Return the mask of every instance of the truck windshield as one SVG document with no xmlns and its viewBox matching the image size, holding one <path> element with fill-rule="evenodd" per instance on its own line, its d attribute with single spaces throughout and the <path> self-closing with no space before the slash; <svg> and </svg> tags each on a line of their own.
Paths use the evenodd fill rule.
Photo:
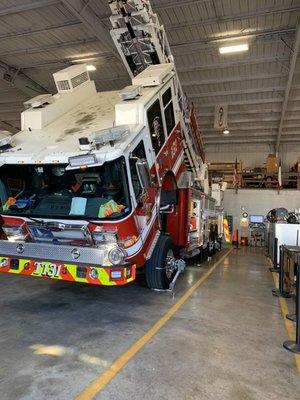
<svg viewBox="0 0 300 400">
<path fill-rule="evenodd" d="M 22 215 L 30 217 L 52 218 L 93 219 L 113 219 L 122 217 L 130 211 L 130 199 L 127 180 L 125 160 L 122 156 L 120 159 L 105 163 L 103 166 L 90 168 L 82 170 L 66 170 L 66 165 L 5 165 L 0 168 L 0 196 L 3 215 Z"/>
</svg>

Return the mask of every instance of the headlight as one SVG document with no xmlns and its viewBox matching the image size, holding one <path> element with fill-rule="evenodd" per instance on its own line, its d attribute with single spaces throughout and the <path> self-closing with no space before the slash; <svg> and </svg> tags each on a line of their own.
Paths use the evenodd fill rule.
<svg viewBox="0 0 300 400">
<path fill-rule="evenodd" d="M 7 237 L 9 241 L 24 241 L 27 239 L 28 235 L 24 228 L 24 225 L 18 226 L 14 226 L 4 225 L 2 228 Z"/>
<path fill-rule="evenodd" d="M 115 265 L 119 265 L 124 263 L 125 255 L 123 251 L 118 247 L 114 247 L 116 248 L 111 249 L 108 254 L 108 258 L 111 264 Z"/>
</svg>

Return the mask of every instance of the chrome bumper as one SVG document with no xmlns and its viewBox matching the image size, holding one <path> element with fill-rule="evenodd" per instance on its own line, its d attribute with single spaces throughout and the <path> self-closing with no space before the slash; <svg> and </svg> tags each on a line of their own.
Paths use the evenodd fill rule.
<svg viewBox="0 0 300 400">
<path fill-rule="evenodd" d="M 40 261 L 50 261 L 64 263 L 70 263 L 101 266 L 103 267 L 104 261 L 104 250 L 97 248 L 80 247 L 39 243 L 16 242 L 2 241 L 0 243 L 0 256 L 12 258 L 32 259 Z"/>
</svg>

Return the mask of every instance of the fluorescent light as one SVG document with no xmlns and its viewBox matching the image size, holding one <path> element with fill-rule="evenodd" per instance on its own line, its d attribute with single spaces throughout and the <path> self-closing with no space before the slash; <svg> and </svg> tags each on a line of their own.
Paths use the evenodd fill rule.
<svg viewBox="0 0 300 400">
<path fill-rule="evenodd" d="M 226 128 L 223 132 L 224 135 L 228 135 L 230 132 L 228 128 Z"/>
<path fill-rule="evenodd" d="M 249 46 L 246 42 L 245 44 L 243 44 L 228 46 L 220 47 L 219 50 L 220 54 L 226 54 L 240 52 L 248 51 L 249 50 Z"/>
<path fill-rule="evenodd" d="M 96 67 L 93 65 L 87 65 L 86 67 L 87 71 L 92 72 L 92 71 L 96 71 Z"/>
</svg>

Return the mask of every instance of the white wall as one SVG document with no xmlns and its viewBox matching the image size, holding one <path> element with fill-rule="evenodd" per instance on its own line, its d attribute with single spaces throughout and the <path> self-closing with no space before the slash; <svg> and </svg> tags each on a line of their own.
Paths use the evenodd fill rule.
<svg viewBox="0 0 300 400">
<path fill-rule="evenodd" d="M 240 208 L 245 207 L 245 211 L 250 215 L 265 215 L 273 208 L 283 207 L 290 211 L 295 211 L 293 210 L 300 207 L 300 190 L 283 190 L 278 194 L 277 190 L 258 189 L 239 189 L 237 195 L 233 189 L 229 189 L 225 192 L 224 199 L 224 208 L 228 215 L 232 215 L 233 219 L 234 229 L 239 229 L 241 216 L 243 212 Z"/>
<path fill-rule="evenodd" d="M 208 162 L 234 162 L 237 156 L 238 160 L 243 162 L 243 168 L 248 167 L 263 167 L 267 156 L 270 153 L 274 153 L 274 147 L 267 144 L 247 144 L 243 145 L 216 145 L 214 146 L 206 145 L 207 157 Z M 289 170 L 291 166 L 295 164 L 300 156 L 300 144 L 296 144 L 293 146 L 289 146 L 285 145 L 281 147 L 280 157 L 282 162 L 283 170 Z"/>
</svg>

